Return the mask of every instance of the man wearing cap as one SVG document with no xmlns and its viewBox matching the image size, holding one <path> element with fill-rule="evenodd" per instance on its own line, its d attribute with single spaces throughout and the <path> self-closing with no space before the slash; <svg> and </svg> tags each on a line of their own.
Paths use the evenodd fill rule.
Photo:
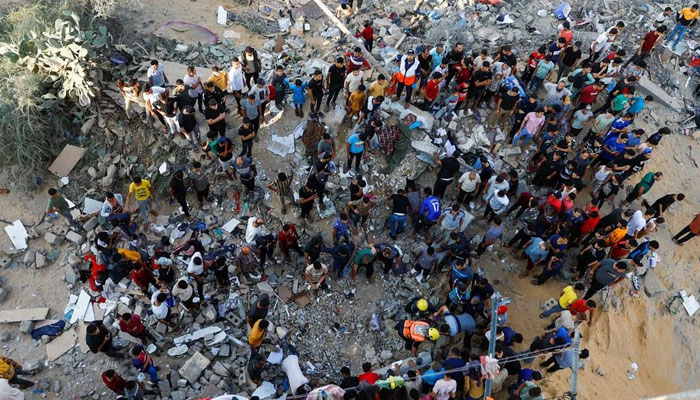
<svg viewBox="0 0 700 400">
<path fill-rule="evenodd" d="M 327 96 L 325 109 L 326 113 L 330 108 L 331 101 L 334 106 L 335 106 L 338 95 L 341 91 L 343 89 L 346 76 L 346 70 L 343 57 L 338 57 L 333 65 L 330 66 L 325 79 L 325 88 L 327 92 Z"/>
</svg>

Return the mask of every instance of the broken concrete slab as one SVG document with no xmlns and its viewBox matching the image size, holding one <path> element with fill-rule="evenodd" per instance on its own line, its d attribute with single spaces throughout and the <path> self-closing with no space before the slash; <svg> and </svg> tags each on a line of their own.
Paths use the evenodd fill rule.
<svg viewBox="0 0 700 400">
<path fill-rule="evenodd" d="M 68 144 L 64 148 L 48 169 L 50 172 L 59 177 L 64 177 L 69 175 L 69 174 L 85 153 L 86 149 Z"/>
<path fill-rule="evenodd" d="M 4 310 L 0 311 L 0 323 L 5 323 L 27 321 L 33 321 L 44 320 L 48 316 L 49 308 L 45 307 L 43 308 L 17 309 L 13 310 Z"/>
<path fill-rule="evenodd" d="M 680 111 L 684 107 L 682 102 L 676 97 L 670 95 L 658 85 L 646 77 L 643 74 L 638 82 L 639 91 L 643 94 L 646 94 L 654 96 L 658 103 L 663 104 L 667 107 Z"/>
<path fill-rule="evenodd" d="M 209 365 L 211 361 L 206 357 L 197 351 L 192 357 L 185 362 L 185 363 L 178 371 L 183 378 L 184 378 L 191 384 L 197 381 L 197 380 L 202 373 Z"/>
<path fill-rule="evenodd" d="M 78 335 L 74 330 L 69 330 L 64 332 L 59 336 L 57 338 L 46 344 L 47 357 L 48 361 L 54 361 L 71 349 L 75 346 Z"/>
<path fill-rule="evenodd" d="M 173 341 L 174 344 L 177 345 L 190 342 L 196 340 L 200 339 L 204 337 L 209 334 L 214 334 L 220 332 L 221 328 L 217 326 L 211 326 L 198 330 L 192 333 L 175 338 Z"/>
<path fill-rule="evenodd" d="M 19 332 L 23 333 L 24 334 L 30 334 L 31 332 L 34 328 L 34 321 L 22 321 L 19 325 L 19 329 L 18 327 Z"/>
<path fill-rule="evenodd" d="M 81 244 L 84 242 L 85 238 L 81 235 L 71 230 L 66 235 L 66 239 L 75 244 Z"/>
</svg>

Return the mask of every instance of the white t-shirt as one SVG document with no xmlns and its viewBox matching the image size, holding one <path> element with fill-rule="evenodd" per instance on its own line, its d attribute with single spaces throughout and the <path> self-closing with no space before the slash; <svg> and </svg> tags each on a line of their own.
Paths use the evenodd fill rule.
<svg viewBox="0 0 700 400">
<path fill-rule="evenodd" d="M 565 310 L 561 312 L 559 317 L 555 321 L 555 328 L 563 327 L 569 331 L 573 331 L 575 328 L 573 317 L 569 310 Z"/>
<path fill-rule="evenodd" d="M 244 74 L 243 69 L 240 65 L 239 68 L 235 68 L 232 66 L 228 74 L 228 86 L 230 90 L 235 91 L 241 91 L 244 86 Z"/>
<path fill-rule="evenodd" d="M 360 70 L 358 76 L 353 73 L 349 73 L 345 79 L 345 83 L 348 84 L 348 89 L 350 93 L 354 92 L 361 85 L 363 76 L 363 72 L 361 71 Z"/>
<path fill-rule="evenodd" d="M 159 64 L 155 70 L 152 65 L 148 70 L 147 72 L 147 76 L 148 78 L 152 78 L 153 82 L 153 84 L 159 86 L 165 84 L 165 79 L 163 66 Z"/>
<path fill-rule="evenodd" d="M 191 274 L 198 275 L 202 274 L 204 270 L 203 259 L 203 258 L 200 252 L 195 252 L 190 259 L 188 263 L 187 272 L 187 273 Z M 199 265 L 194 264 L 194 260 L 196 258 L 198 258 L 203 262 Z"/>
<path fill-rule="evenodd" d="M 187 283 L 187 278 L 180 278 L 175 284 L 172 290 L 172 294 L 181 300 L 189 300 L 192 296 L 194 290 L 192 286 L 188 282 L 187 288 L 181 290 L 178 286 L 179 282 L 183 281 Z"/>
<path fill-rule="evenodd" d="M 157 306 L 155 305 L 157 296 L 163 292 L 157 291 L 152 294 L 151 300 L 151 310 L 154 316 L 159 319 L 163 319 L 167 316 L 169 308 L 164 300 L 161 304 Z"/>
<path fill-rule="evenodd" d="M 250 217 L 247 222 L 247 226 L 245 238 L 248 244 L 254 244 L 255 240 L 258 235 L 264 235 L 265 233 L 262 225 L 256 227 L 252 224 L 257 221 L 258 218 L 254 217 Z"/>
<path fill-rule="evenodd" d="M 152 105 L 159 100 L 159 98 L 160 94 L 165 93 L 165 89 L 161 87 L 157 86 L 152 86 L 151 88 L 152 92 L 153 93 L 149 94 L 145 92 L 143 93 L 144 99 Z"/>
<path fill-rule="evenodd" d="M 484 59 L 481 58 L 481 55 L 474 60 L 473 64 L 475 67 L 475 69 L 481 69 L 483 65 L 484 62 L 488 62 L 491 65 L 493 65 L 493 60 L 492 58 L 488 56 Z"/>
<path fill-rule="evenodd" d="M 464 172 L 458 181 L 461 186 L 461 190 L 466 191 L 464 192 L 470 193 L 474 191 L 481 182 L 480 176 L 477 174 L 475 174 L 475 180 L 469 180 L 470 172 Z"/>
<path fill-rule="evenodd" d="M 456 393 L 457 383 L 455 380 L 451 379 L 447 381 L 443 379 L 439 379 L 435 384 L 432 391 L 436 394 L 435 400 L 449 400 L 451 393 Z"/>
<path fill-rule="evenodd" d="M 656 16 L 650 25 L 650 30 L 655 32 L 656 28 L 655 29 L 654 24 L 655 22 L 658 26 L 663 25 L 667 18 L 663 11 Z"/>
<path fill-rule="evenodd" d="M 604 181 L 611 174 L 611 170 L 604 166 L 601 166 L 595 173 L 595 179 L 599 181 Z"/>
<path fill-rule="evenodd" d="M 308 274 L 310 278 L 314 283 L 318 283 L 324 275 L 328 273 L 328 269 L 326 265 L 325 264 L 321 264 L 321 269 L 317 270 L 314 268 L 313 264 L 308 264 L 305 270 L 305 274 Z"/>
<path fill-rule="evenodd" d="M 627 234 L 633 236 L 638 232 L 643 229 L 646 225 L 646 221 L 644 218 L 643 212 L 641 210 L 637 210 L 630 219 L 627 226 L 628 227 Z"/>
<path fill-rule="evenodd" d="M 601 52 L 607 49 L 612 43 L 612 41 L 608 41 L 607 31 L 605 31 L 596 38 L 594 43 L 591 44 L 591 50 L 595 52 Z"/>
<path fill-rule="evenodd" d="M 507 191 L 509 189 L 509 185 L 508 181 L 504 179 L 503 182 L 495 182 L 499 175 L 494 175 L 488 180 L 489 185 L 487 195 L 483 198 L 488 202 L 492 198 L 497 191 L 503 190 Z"/>
<path fill-rule="evenodd" d="M 187 74 L 183 79 L 184 84 L 190 87 L 196 83 L 199 79 L 198 75 L 196 74 L 192 77 Z M 201 83 L 197 88 L 193 89 L 189 89 L 188 92 L 189 96 L 195 99 L 203 92 L 203 89 Z"/>
<path fill-rule="evenodd" d="M 573 94 L 566 88 L 561 89 L 563 90 L 558 90 L 558 86 L 556 83 L 548 82 L 544 84 L 544 86 L 546 91 L 546 95 L 543 101 L 545 105 L 551 105 L 567 96 L 571 96 Z"/>
</svg>

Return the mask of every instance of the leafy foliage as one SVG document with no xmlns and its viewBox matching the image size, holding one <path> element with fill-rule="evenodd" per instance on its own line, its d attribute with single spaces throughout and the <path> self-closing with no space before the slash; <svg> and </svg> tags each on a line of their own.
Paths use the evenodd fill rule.
<svg viewBox="0 0 700 400">
<path fill-rule="evenodd" d="M 97 84 L 90 78 L 90 68 L 96 65 L 100 50 L 107 46 L 109 37 L 106 27 L 100 26 L 97 31 L 80 30 L 80 19 L 76 13 L 66 10 L 63 15 L 71 18 L 68 20 L 56 19 L 52 28 L 40 33 L 33 31 L 27 33 L 9 43 L 0 43 L 0 54 L 6 57 L 12 62 L 24 67 L 32 73 L 45 76 L 45 81 L 50 87 L 49 91 L 42 96 L 46 101 L 43 106 L 49 108 L 55 105 L 59 101 L 67 101 L 87 108 L 98 91 Z"/>
</svg>

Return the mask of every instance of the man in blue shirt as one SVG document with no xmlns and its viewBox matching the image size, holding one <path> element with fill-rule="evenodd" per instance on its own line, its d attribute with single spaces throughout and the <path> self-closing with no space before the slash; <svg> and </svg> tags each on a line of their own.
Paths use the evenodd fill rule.
<svg viewBox="0 0 700 400">
<path fill-rule="evenodd" d="M 439 198 L 433 195 L 431 187 L 427 187 L 423 190 L 425 197 L 421 204 L 420 213 L 421 221 L 416 225 L 415 233 L 424 233 L 426 242 L 430 240 L 429 231 L 432 226 L 436 224 L 442 214 L 441 205 Z"/>
<path fill-rule="evenodd" d="M 614 120 L 610 128 L 610 132 L 605 136 L 605 140 L 606 140 L 613 136 L 617 137 L 620 133 L 627 132 L 627 129 L 632 122 L 633 118 L 631 114 L 626 114 Z"/>
<path fill-rule="evenodd" d="M 332 269 L 338 273 L 338 278 L 342 278 L 343 271 L 347 265 L 349 265 L 352 259 L 352 254 L 355 248 L 354 244 L 351 242 L 346 243 L 338 245 L 330 248 L 326 247 L 321 247 L 321 252 L 325 253 L 330 254 L 333 259 Z"/>
<path fill-rule="evenodd" d="M 349 136 L 347 140 L 346 146 L 347 162 L 346 172 L 350 170 L 353 158 L 355 158 L 355 169 L 359 170 L 360 163 L 363 155 L 366 136 L 363 131 L 363 133 L 359 134 L 356 133 Z"/>
<path fill-rule="evenodd" d="M 625 150 L 627 139 L 627 135 L 620 135 L 617 137 L 611 136 L 605 140 L 603 147 L 603 151 L 599 157 L 606 161 L 611 161 Z"/>
<path fill-rule="evenodd" d="M 631 99 L 630 105 L 626 112 L 633 115 L 635 117 L 645 108 L 646 102 L 654 102 L 654 98 L 649 95 L 643 98 L 640 96 L 636 96 Z"/>
</svg>

